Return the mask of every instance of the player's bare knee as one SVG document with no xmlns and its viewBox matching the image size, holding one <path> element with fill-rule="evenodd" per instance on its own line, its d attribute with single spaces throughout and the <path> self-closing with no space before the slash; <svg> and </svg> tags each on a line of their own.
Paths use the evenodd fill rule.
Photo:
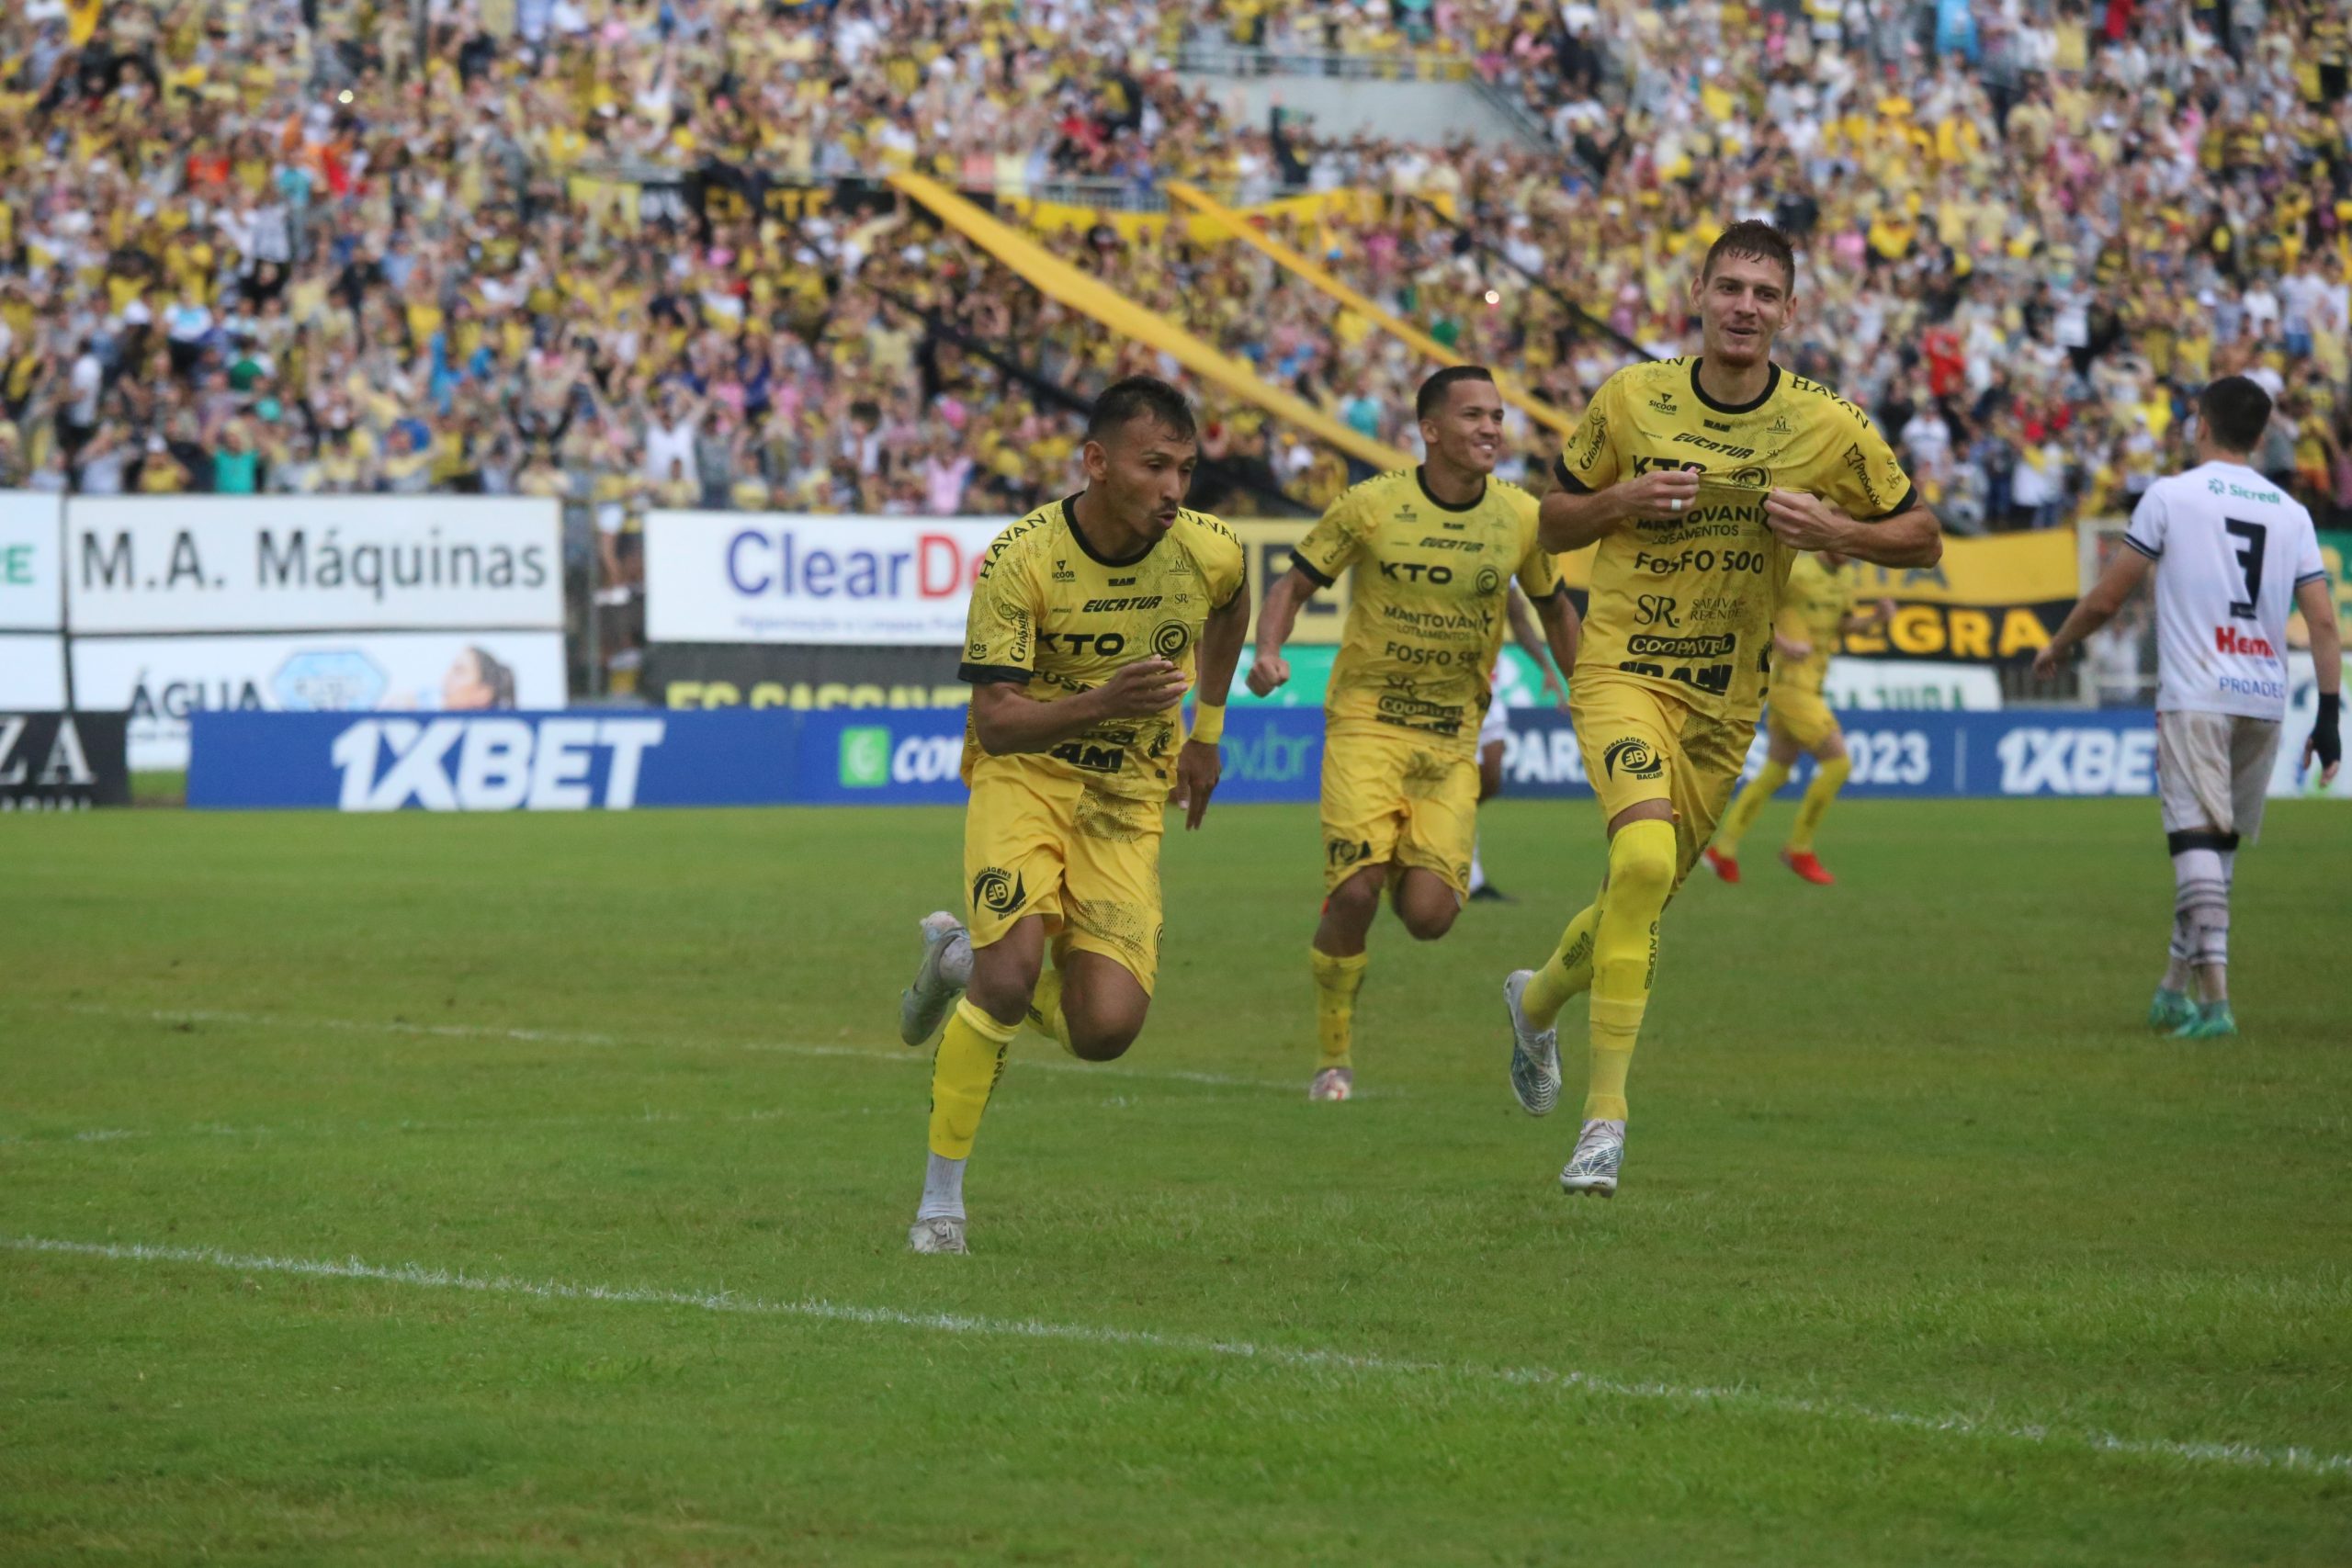
<svg viewBox="0 0 2352 1568">
<path fill-rule="evenodd" d="M 1399 908 L 1398 914 L 1409 935 L 1419 941 L 1434 941 L 1447 934 L 1454 922 L 1459 906 L 1449 901 L 1442 905 L 1408 905 Z"/>
<path fill-rule="evenodd" d="M 966 991 L 967 998 L 989 1016 L 1001 1023 L 1017 1025 L 1026 1016 L 1040 973 L 1042 954 L 1010 951 L 1007 944 L 1001 943 L 975 951 L 972 976 Z"/>
<path fill-rule="evenodd" d="M 1326 902 L 1329 912 L 1349 922 L 1368 925 L 1376 912 L 1385 868 L 1370 868 L 1348 878 L 1330 892 Z"/>
<path fill-rule="evenodd" d="M 1117 1059 L 1126 1052 L 1140 1032 L 1140 1021 L 1132 1024 L 1115 1025 L 1082 1031 L 1073 1023 L 1070 1034 L 1070 1048 L 1073 1055 L 1082 1060 L 1092 1062 L 1106 1062 Z"/>
</svg>

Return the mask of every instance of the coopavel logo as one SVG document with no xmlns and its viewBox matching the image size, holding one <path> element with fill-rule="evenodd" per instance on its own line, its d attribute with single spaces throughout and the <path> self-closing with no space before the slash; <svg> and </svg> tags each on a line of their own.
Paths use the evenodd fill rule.
<svg viewBox="0 0 2352 1568">
<path fill-rule="evenodd" d="M 634 806 L 646 753 L 662 745 L 667 729 L 664 719 L 550 716 L 534 721 L 516 717 L 368 718 L 338 734 L 330 755 L 341 773 L 339 807 L 345 811 L 385 811 L 413 806 L 433 810 L 627 809 Z"/>
</svg>

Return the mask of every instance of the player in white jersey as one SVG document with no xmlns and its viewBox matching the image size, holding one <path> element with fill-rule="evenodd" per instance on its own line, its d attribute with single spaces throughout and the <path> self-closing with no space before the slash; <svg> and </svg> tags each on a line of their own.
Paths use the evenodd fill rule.
<svg viewBox="0 0 2352 1568">
<path fill-rule="evenodd" d="M 1504 767 L 1510 730 L 1508 711 L 1500 697 L 1505 660 L 1498 656 L 1490 678 L 1490 691 L 1497 694 L 1487 708 L 1477 735 L 1480 807 L 1503 793 Z M 1544 694 L 1564 712 L 1567 705 L 1567 691 L 1529 602 L 1514 581 L 1508 584 L 1507 609 L 1513 639 L 1541 671 Z M 1470 862 L 1467 898 L 1472 901 L 1512 901 L 1486 878 L 1477 838 L 1474 837 Z"/>
<path fill-rule="evenodd" d="M 2310 513 L 2249 465 L 2272 412 L 2269 394 L 2248 378 L 2233 376 L 2210 384 L 2199 397 L 2196 468 L 2151 485 L 2134 513 L 2119 556 L 2035 660 L 2038 675 L 2053 673 L 2061 658 L 2114 615 L 2144 577 L 2154 571 L 2159 662 L 2158 784 L 2168 849 L 2176 868 L 2176 907 L 2168 967 L 2152 1003 L 2149 1023 L 2187 1039 L 2235 1034 L 2226 981 L 2229 897 L 2236 848 L 2257 836 L 2287 702 L 2286 626 L 2290 600 L 2307 623 L 2320 695 L 2317 720 L 2304 745 L 2298 773 L 2317 756 L 2330 783 L 2340 766 L 2341 640 Z"/>
</svg>

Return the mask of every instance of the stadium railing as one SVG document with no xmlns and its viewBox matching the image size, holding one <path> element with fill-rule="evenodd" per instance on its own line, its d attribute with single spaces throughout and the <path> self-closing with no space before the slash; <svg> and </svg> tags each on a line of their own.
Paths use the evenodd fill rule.
<svg viewBox="0 0 2352 1568">
<path fill-rule="evenodd" d="M 1192 73 L 1244 76 L 1306 75 L 1367 81 L 1471 81 L 1479 76 L 1472 62 L 1460 56 L 1419 51 L 1374 53 L 1353 53 L 1268 48 L 1219 41 L 1198 41 L 1182 46 L 1176 60 L 1179 71 Z"/>
</svg>

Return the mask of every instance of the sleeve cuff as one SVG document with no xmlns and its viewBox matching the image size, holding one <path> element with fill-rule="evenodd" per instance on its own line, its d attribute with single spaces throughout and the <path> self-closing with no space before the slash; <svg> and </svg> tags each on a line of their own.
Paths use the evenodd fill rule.
<svg viewBox="0 0 2352 1568">
<path fill-rule="evenodd" d="M 1294 549 L 1291 566 L 1311 581 L 1320 589 L 1327 589 L 1332 586 L 1335 580 L 1306 560 L 1303 555 Z"/>
<path fill-rule="evenodd" d="M 2294 581 L 2293 586 L 2299 589 L 2302 586 L 2314 582 L 2327 582 L 2329 574 L 2323 569 L 2298 577 Z M 2126 544 L 2134 543 L 2126 536 Z"/>
<path fill-rule="evenodd" d="M 1894 507 L 1866 521 L 1873 524 L 1883 522 L 1908 512 L 1918 506 L 1919 499 L 1916 486 L 1907 488 L 1901 501 Z"/>
<path fill-rule="evenodd" d="M 1581 495 L 1591 493 L 1591 488 L 1567 468 L 1564 458 L 1555 458 L 1553 468 L 1554 476 L 1559 486 L 1569 493 Z"/>
<path fill-rule="evenodd" d="M 2162 554 L 2161 548 L 2150 547 L 2128 534 L 2122 535 L 2122 542 L 2125 546 L 2150 559 L 2159 559 Z"/>
<path fill-rule="evenodd" d="M 998 683 L 1026 684 L 1033 679 L 1033 671 L 1019 667 L 966 662 L 959 665 L 958 679 L 972 685 Z"/>
</svg>

